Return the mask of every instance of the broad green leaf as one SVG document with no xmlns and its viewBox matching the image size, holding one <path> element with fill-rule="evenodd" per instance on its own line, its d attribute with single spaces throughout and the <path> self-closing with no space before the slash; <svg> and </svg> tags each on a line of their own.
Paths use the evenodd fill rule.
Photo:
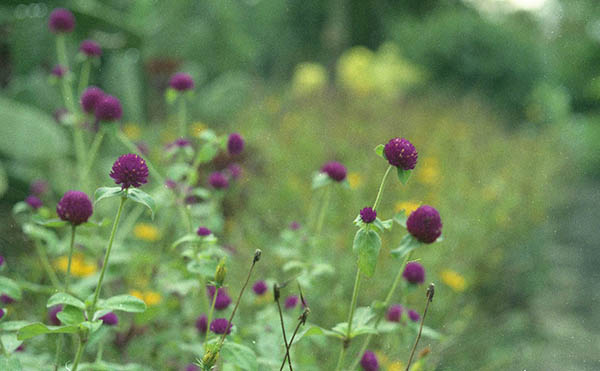
<svg viewBox="0 0 600 371">
<path fill-rule="evenodd" d="M 61 324 L 66 325 L 77 325 L 85 321 L 85 318 L 82 310 L 73 306 L 65 305 L 61 311 L 57 313 L 57 317 L 61 322 Z"/>
<path fill-rule="evenodd" d="M 112 219 L 104 217 L 101 222 L 98 222 L 88 221 L 84 223 L 81 224 L 81 226 L 97 228 L 98 227 L 104 227 L 110 225 Z"/>
<path fill-rule="evenodd" d="M 117 310 L 121 311 L 130 312 L 144 312 L 146 309 L 146 305 L 143 301 L 136 297 L 129 295 L 118 295 L 105 300 L 101 300 L 97 308 L 104 309 Z"/>
<path fill-rule="evenodd" d="M 33 239 L 38 240 L 44 241 L 50 246 L 57 246 L 59 242 L 55 232 L 49 230 L 37 225 L 28 223 L 24 224 L 22 228 L 24 233 L 25 234 Z"/>
<path fill-rule="evenodd" d="M 343 338 L 343 336 L 336 332 L 330 330 L 324 329 L 315 325 L 310 326 L 306 326 L 305 330 L 300 331 L 296 338 L 295 342 L 300 340 L 306 337 L 315 336 L 327 336 L 339 338 Z"/>
<path fill-rule="evenodd" d="M 109 309 L 102 309 L 96 311 L 93 316 L 93 321 L 95 321 L 99 319 L 101 317 L 111 312 L 111 310 Z"/>
<path fill-rule="evenodd" d="M 14 352 L 22 343 L 22 341 L 18 340 L 16 334 L 17 333 L 12 332 L 10 333 L 6 333 L 1 335 L 1 339 L 4 346 L 6 350 L 10 353 Z"/>
<path fill-rule="evenodd" d="M 97 321 L 89 322 L 91 321 L 86 321 L 80 324 L 79 323 L 80 328 L 85 328 L 89 330 L 89 333 L 93 333 L 97 331 L 101 326 L 103 322 L 102 320 L 95 320 Z"/>
<path fill-rule="evenodd" d="M 353 244 L 353 250 L 358 259 L 358 264 L 360 271 L 368 277 L 372 277 L 375 271 L 378 256 L 381 246 L 381 240 L 377 232 L 371 229 L 362 228 L 358 230 L 355 236 Z"/>
<path fill-rule="evenodd" d="M 45 220 L 41 219 L 37 219 L 38 220 L 35 220 L 36 224 L 46 227 L 51 228 L 60 228 L 66 226 L 69 222 L 58 219 L 51 219 Z"/>
<path fill-rule="evenodd" d="M 289 261 L 283 265 L 282 270 L 285 272 L 287 272 L 294 269 L 304 269 L 306 265 L 304 262 L 296 260 L 292 260 L 290 261 Z"/>
<path fill-rule="evenodd" d="M 31 208 L 26 202 L 22 201 L 18 202 L 13 206 L 13 208 L 12 213 L 16 215 L 17 214 L 30 210 Z"/>
<path fill-rule="evenodd" d="M 391 219 L 387 220 L 382 220 L 378 218 L 377 217 L 373 223 L 373 225 L 377 227 L 380 231 L 391 230 L 393 223 L 393 222 Z"/>
<path fill-rule="evenodd" d="M 20 340 L 25 340 L 41 335 L 45 334 L 66 333 L 75 333 L 79 331 L 79 327 L 74 325 L 56 326 L 48 326 L 42 323 L 35 323 L 22 327 L 18 332 L 16 337 Z"/>
<path fill-rule="evenodd" d="M 424 325 L 422 331 L 422 336 L 437 340 L 441 339 L 443 336 L 441 333 L 429 327 Z M 408 325 L 415 333 L 418 333 L 420 325 L 420 322 L 414 322 L 410 321 L 409 320 Z"/>
<path fill-rule="evenodd" d="M 30 324 L 30 322 L 24 321 L 8 321 L 0 323 L 0 330 L 10 332 L 15 332 L 19 330 L 21 328 L 29 324 Z"/>
<path fill-rule="evenodd" d="M 377 155 L 385 159 L 384 150 L 384 144 L 380 144 L 376 146 L 374 150 Z"/>
<path fill-rule="evenodd" d="M 191 273 L 198 274 L 202 275 L 206 277 L 213 277 L 218 263 L 216 260 L 212 259 L 208 260 L 209 259 L 204 259 L 200 261 L 192 260 L 187 265 L 187 270 Z"/>
<path fill-rule="evenodd" d="M 257 357 L 254 351 L 250 348 L 244 345 L 232 342 L 226 342 L 221 349 L 221 355 L 225 361 L 234 365 L 238 367 L 243 370 L 250 371 L 258 371 L 258 366 Z"/>
<path fill-rule="evenodd" d="M 406 228 L 406 224 L 407 218 L 405 210 L 401 210 L 394 216 L 393 220 L 400 225 L 405 228 Z"/>
<path fill-rule="evenodd" d="M 151 212 L 151 218 L 153 219 L 155 214 L 156 206 L 154 199 L 148 194 L 141 190 L 137 188 L 131 188 L 128 193 L 128 198 L 147 207 Z"/>
<path fill-rule="evenodd" d="M 100 187 L 95 191 L 94 196 L 95 200 L 94 202 L 95 204 L 99 202 L 100 200 L 108 198 L 117 197 L 121 197 L 125 195 L 125 190 L 121 189 L 121 187 Z"/>
<path fill-rule="evenodd" d="M 169 167 L 167 171 L 167 177 L 174 180 L 178 181 L 180 180 L 191 171 L 191 166 L 185 163 L 176 163 Z"/>
<path fill-rule="evenodd" d="M 397 171 L 398 178 L 403 185 L 406 185 L 410 177 L 412 171 L 410 170 L 405 170 L 398 166 Z"/>
<path fill-rule="evenodd" d="M 312 188 L 313 190 L 319 188 L 320 188 L 332 183 L 331 179 L 329 177 L 326 173 L 318 172 L 313 175 L 312 182 Z"/>
<path fill-rule="evenodd" d="M 209 142 L 203 145 L 198 152 L 198 153 L 196 157 L 196 163 L 201 164 L 207 163 L 213 160 L 216 155 L 218 152 L 218 147 L 214 145 L 215 144 Z"/>
<path fill-rule="evenodd" d="M 22 371 L 22 368 L 19 359 L 15 357 L 9 357 L 2 355 L 0 355 L 0 370 L 7 371 Z"/>
<path fill-rule="evenodd" d="M 16 282 L 9 278 L 0 275 L 0 293 L 5 294 L 16 300 L 21 299 L 22 295 L 21 289 Z"/>
<path fill-rule="evenodd" d="M 46 304 L 47 308 L 57 305 L 61 304 L 68 305 L 84 310 L 85 306 L 84 302 L 69 294 L 63 292 L 59 292 L 51 296 L 48 300 Z"/>
<path fill-rule="evenodd" d="M 395 258 L 402 259 L 409 253 L 420 246 L 422 244 L 411 235 L 407 233 L 407 235 L 403 237 L 398 248 L 390 251 Z"/>
<path fill-rule="evenodd" d="M 191 243 L 201 243 L 202 241 L 201 237 L 195 233 L 192 233 L 185 235 L 180 238 L 174 242 L 171 246 L 171 250 L 182 244 L 190 242 Z"/>
</svg>

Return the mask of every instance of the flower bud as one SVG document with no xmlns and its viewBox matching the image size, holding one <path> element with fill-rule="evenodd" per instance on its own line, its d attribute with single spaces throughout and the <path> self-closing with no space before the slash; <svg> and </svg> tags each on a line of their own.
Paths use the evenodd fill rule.
<svg viewBox="0 0 600 371">
<path fill-rule="evenodd" d="M 215 276 L 215 280 L 217 287 L 222 287 L 226 277 L 227 271 L 225 263 L 226 263 L 226 259 L 224 256 L 220 261 L 216 269 Z"/>
</svg>

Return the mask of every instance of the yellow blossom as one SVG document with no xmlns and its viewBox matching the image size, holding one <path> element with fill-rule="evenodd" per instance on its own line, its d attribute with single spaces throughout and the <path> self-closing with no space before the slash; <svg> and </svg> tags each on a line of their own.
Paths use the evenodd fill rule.
<svg viewBox="0 0 600 371">
<path fill-rule="evenodd" d="M 93 274 L 97 271 L 97 266 L 94 264 L 86 262 L 82 253 L 74 253 L 72 257 L 71 270 L 71 275 L 77 277 L 85 277 L 89 276 Z M 63 272 L 67 273 L 68 263 L 68 256 L 62 256 L 55 260 L 54 264 L 57 269 Z"/>
<path fill-rule="evenodd" d="M 464 277 L 457 272 L 452 270 L 447 269 L 441 272 L 441 276 L 442 282 L 448 286 L 452 289 L 457 292 L 461 292 L 465 290 L 466 286 L 466 281 Z"/>
<path fill-rule="evenodd" d="M 144 300 L 144 295 L 141 291 L 137 290 L 130 290 L 129 294 L 141 300 Z"/>
<path fill-rule="evenodd" d="M 398 212 L 404 210 L 407 217 L 420 206 L 420 203 L 413 201 L 402 201 L 395 204 L 395 211 Z"/>
<path fill-rule="evenodd" d="M 315 63 L 302 63 L 297 65 L 292 79 L 292 88 L 294 92 L 299 95 L 304 95 L 320 91 L 324 88 L 327 83 L 327 71 L 322 65 Z"/>
<path fill-rule="evenodd" d="M 131 295 L 145 302 L 147 306 L 153 306 L 159 304 L 162 300 L 162 296 L 157 292 L 149 290 L 147 291 L 143 292 L 139 290 L 130 290 L 130 295 Z"/>
<path fill-rule="evenodd" d="M 359 46 L 350 49 L 343 54 L 338 61 L 337 70 L 337 78 L 342 87 L 354 94 L 360 96 L 365 96 L 372 92 L 374 86 L 371 77 L 371 65 L 374 58 L 374 53 L 365 47 Z"/>
<path fill-rule="evenodd" d="M 376 357 L 379 362 L 384 368 L 387 367 L 390 363 L 390 359 L 383 353 L 379 351 L 375 351 L 375 353 Z"/>
<path fill-rule="evenodd" d="M 405 368 L 404 364 L 400 361 L 394 361 L 388 366 L 387 371 L 404 371 L 405 369 Z"/>
<path fill-rule="evenodd" d="M 424 184 L 431 185 L 435 184 L 439 180 L 440 174 L 440 168 L 438 159 L 434 157 L 428 157 L 423 160 L 421 166 L 417 172 L 417 180 Z"/>
<path fill-rule="evenodd" d="M 142 132 L 141 128 L 137 124 L 133 123 L 126 123 L 125 125 L 124 123 L 122 130 L 125 135 L 131 140 L 136 140 L 140 139 Z"/>
<path fill-rule="evenodd" d="M 363 183 L 363 179 L 361 175 L 359 173 L 355 172 L 350 172 L 347 177 L 351 189 L 356 189 L 360 187 Z"/>
<path fill-rule="evenodd" d="M 157 241 L 160 237 L 160 233 L 158 229 L 154 225 L 147 223 L 137 223 L 134 228 L 133 233 L 136 238 L 145 241 L 152 242 Z"/>
<path fill-rule="evenodd" d="M 199 137 L 202 132 L 207 129 L 207 125 L 205 123 L 201 122 L 196 122 L 192 124 L 191 125 L 190 130 L 190 134 L 195 137 Z"/>
</svg>

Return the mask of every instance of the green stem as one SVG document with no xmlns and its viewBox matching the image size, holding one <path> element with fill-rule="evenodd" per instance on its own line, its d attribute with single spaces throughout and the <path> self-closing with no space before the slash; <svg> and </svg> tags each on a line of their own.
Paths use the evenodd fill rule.
<svg viewBox="0 0 600 371">
<path fill-rule="evenodd" d="M 95 290 L 94 297 L 90 309 L 90 316 L 93 316 L 100 293 L 103 280 L 108 264 L 110 253 L 112 248 L 118 225 L 122 212 L 125 203 L 128 197 L 121 197 L 120 204 L 118 210 L 112 229 L 104 259 L 100 275 L 97 286 Z"/>
<path fill-rule="evenodd" d="M 86 341 L 82 340 L 81 336 L 80 334 L 78 346 L 75 358 L 71 371 L 76 371 L 77 369 L 82 356 Z"/>
<path fill-rule="evenodd" d="M 315 236 L 318 237 L 321 235 L 322 228 L 324 223 L 326 213 L 330 199 L 331 195 L 331 185 L 329 185 L 325 191 L 321 208 L 317 221 Z"/>
<path fill-rule="evenodd" d="M 80 95 L 88 85 L 90 73 L 91 65 L 90 59 L 86 57 L 86 59 L 83 63 L 81 69 L 81 73 L 80 75 L 78 92 Z"/>
<path fill-rule="evenodd" d="M 179 136 L 182 137 L 186 137 L 187 131 L 187 125 L 186 118 L 187 114 L 186 101 L 184 96 L 180 94 L 179 101 L 179 111 L 178 113 L 179 117 L 178 122 L 179 120 Z"/>
<path fill-rule="evenodd" d="M 68 261 L 67 270 L 65 280 L 65 286 L 64 291 L 68 293 L 69 287 L 70 275 L 71 269 L 72 259 L 74 248 L 75 236 L 76 230 L 76 226 L 72 224 L 71 229 L 71 234 L 70 247 Z"/>
<path fill-rule="evenodd" d="M 207 318 L 207 328 L 208 326 L 205 336 L 205 345 L 206 343 L 210 332 L 210 328 L 209 328 L 211 323 L 217 297 L 218 292 L 218 288 L 215 287 L 215 292 L 213 296 L 212 302 L 210 307 L 209 314 Z"/>
<path fill-rule="evenodd" d="M 347 323 L 347 333 L 342 345 L 336 368 L 336 370 L 340 370 L 342 366 L 345 352 L 346 349 L 349 345 L 351 338 L 351 334 L 352 324 L 354 313 L 356 307 L 358 292 L 360 283 L 361 273 L 359 267 L 357 270 L 352 297 L 350 311 Z"/>
<path fill-rule="evenodd" d="M 136 145 L 127 138 L 122 132 L 118 131 L 116 135 L 117 137 L 125 147 L 133 153 L 138 153 L 139 151 Z M 150 173 L 160 184 L 164 184 L 164 179 L 156 169 L 148 158 L 145 158 L 146 163 Z"/>
<path fill-rule="evenodd" d="M 87 160 L 86 164 L 84 168 L 84 176 L 86 179 L 93 165 L 106 132 L 104 126 L 101 126 L 95 136 L 87 156 Z"/>
<path fill-rule="evenodd" d="M 373 210 L 376 210 L 381 200 L 381 197 L 386 180 L 392 168 L 391 164 L 387 169 L 383 177 L 374 203 Z"/>
<path fill-rule="evenodd" d="M 56 348 L 55 358 L 54 371 L 57 371 L 59 367 L 60 361 L 60 356 L 64 339 L 64 334 L 60 334 L 57 341 Z"/>
<path fill-rule="evenodd" d="M 45 249 L 38 240 L 33 240 L 38 254 L 43 266 L 47 273 L 54 288 L 59 289 L 61 286 L 60 282 L 54 270 L 49 262 Z"/>
<path fill-rule="evenodd" d="M 99 342 L 98 349 L 95 361 L 95 363 L 100 363 L 102 359 L 103 355 L 104 344 L 101 340 L 101 342 Z"/>
<path fill-rule="evenodd" d="M 5 357 L 9 357 L 10 355 L 6 349 L 0 336 L 0 348 L 2 352 L 2 353 Z"/>
<path fill-rule="evenodd" d="M 280 302 L 278 297 L 276 301 L 277 304 L 279 315 L 282 331 L 284 342 L 284 343 L 286 350 L 286 355 L 287 353 L 289 348 L 289 344 L 287 340 L 287 336 L 286 334 L 285 327 Z M 290 371 L 292 371 L 292 368 L 291 361 L 288 356 L 283 362 L 284 366 L 285 364 L 286 359 L 287 359 Z"/>
</svg>

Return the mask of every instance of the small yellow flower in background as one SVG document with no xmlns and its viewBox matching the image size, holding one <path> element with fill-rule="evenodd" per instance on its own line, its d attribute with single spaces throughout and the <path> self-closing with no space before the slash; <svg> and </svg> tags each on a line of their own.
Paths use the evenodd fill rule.
<svg viewBox="0 0 600 371">
<path fill-rule="evenodd" d="M 144 300 L 144 296 L 142 292 L 138 290 L 130 290 L 129 294 L 141 300 Z"/>
<path fill-rule="evenodd" d="M 294 92 L 299 95 L 304 95 L 322 91 L 325 86 L 326 86 L 328 78 L 326 69 L 322 65 L 315 63 L 299 63 L 296 67 L 292 80 L 292 88 Z"/>
<path fill-rule="evenodd" d="M 199 121 L 192 124 L 191 123 L 190 131 L 190 135 L 195 137 L 199 137 L 202 132 L 207 129 L 207 125 L 202 122 L 199 122 Z"/>
<path fill-rule="evenodd" d="M 134 228 L 133 233 L 136 238 L 145 241 L 152 242 L 157 241 L 160 237 L 160 233 L 158 229 L 154 225 L 147 223 L 137 223 Z"/>
<path fill-rule="evenodd" d="M 256 296 L 255 303 L 258 305 L 267 305 L 273 302 L 273 295 L 271 291 L 268 291 L 268 292 L 262 295 L 258 296 Z"/>
<path fill-rule="evenodd" d="M 162 132 L 161 135 L 161 141 L 163 144 L 167 144 L 173 142 L 178 137 L 176 132 L 177 124 L 176 122 L 171 121 Z"/>
<path fill-rule="evenodd" d="M 400 201 L 402 202 L 397 202 L 395 206 L 395 211 L 398 212 L 404 210 L 407 217 L 420 206 L 420 203 L 418 203 L 414 201 Z"/>
<path fill-rule="evenodd" d="M 142 132 L 140 126 L 134 123 L 127 123 L 123 125 L 122 130 L 125 135 L 131 140 L 136 140 L 140 139 Z"/>
<path fill-rule="evenodd" d="M 417 180 L 424 184 L 430 185 L 434 184 L 439 181 L 440 175 L 440 168 L 438 159 L 434 157 L 428 157 L 423 160 L 421 166 L 417 172 Z"/>
<path fill-rule="evenodd" d="M 396 361 L 394 362 L 393 362 L 388 366 L 387 371 L 404 371 L 405 369 L 405 368 L 404 364 L 400 361 Z"/>
<path fill-rule="evenodd" d="M 450 287 L 452 289 L 457 292 L 461 292 L 465 290 L 466 286 L 466 281 L 464 277 L 457 272 L 452 270 L 443 270 L 440 275 L 443 283 Z"/>
<path fill-rule="evenodd" d="M 388 367 L 388 366 L 391 362 L 391 360 L 383 353 L 379 351 L 375 351 L 375 354 L 378 361 L 384 368 Z"/>
<path fill-rule="evenodd" d="M 374 84 L 371 78 L 371 65 L 374 58 L 374 53 L 370 50 L 362 46 L 358 46 L 350 49 L 343 53 L 339 59 L 337 65 L 337 78 L 342 87 L 352 93 L 359 96 L 365 96 L 372 92 L 374 88 Z"/>
<path fill-rule="evenodd" d="M 78 277 L 85 277 L 89 276 L 93 274 L 97 271 L 97 266 L 94 264 L 86 262 L 82 253 L 74 253 L 72 258 L 71 269 L 71 275 Z M 68 256 L 62 256 L 55 260 L 54 264 L 57 269 L 63 272 L 67 273 L 68 263 Z"/>
<path fill-rule="evenodd" d="M 351 189 L 356 189 L 360 187 L 363 183 L 364 182 L 362 177 L 359 173 L 355 172 L 350 172 L 347 177 L 349 184 Z"/>
<path fill-rule="evenodd" d="M 147 306 L 151 306 L 159 304 L 162 300 L 162 296 L 158 293 L 154 291 L 149 290 L 149 291 L 144 292 L 137 290 L 130 290 L 130 295 L 134 296 L 143 301 L 144 301 Z"/>
</svg>

